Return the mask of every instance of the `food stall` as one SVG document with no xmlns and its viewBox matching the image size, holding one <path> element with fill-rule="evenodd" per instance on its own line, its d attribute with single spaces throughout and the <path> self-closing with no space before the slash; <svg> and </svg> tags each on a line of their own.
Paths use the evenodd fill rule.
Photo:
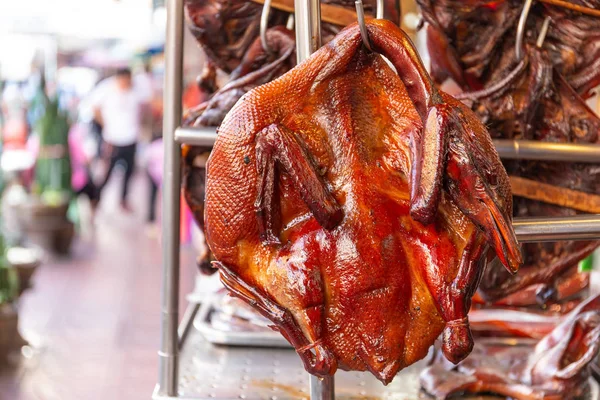
<svg viewBox="0 0 600 400">
<path fill-rule="evenodd" d="M 545 311 L 548 307 L 571 307 L 556 314 L 564 317 L 556 317 L 550 327 L 538 332 L 544 332 L 541 336 L 530 334 L 529 339 L 523 336 L 497 339 L 492 329 L 491 337 L 475 337 L 475 346 L 491 342 L 490 346 L 502 347 L 504 349 L 476 350 L 469 359 L 473 364 L 459 364 L 458 368 L 446 366 L 436 371 L 436 362 L 428 364 L 426 359 L 404 364 L 405 367 L 391 377 L 385 376 L 385 367 L 380 370 L 372 366 L 350 367 L 350 371 L 335 371 L 335 367 L 327 370 L 335 375 L 319 369 L 311 363 L 311 356 L 302 357 L 307 369 L 318 372 L 314 376 L 306 372 L 298 354 L 287 347 L 291 341 L 299 354 L 326 351 L 321 349 L 321 339 L 305 345 L 298 344 L 284 327 L 284 317 L 280 320 L 264 310 L 269 303 L 256 293 L 268 291 L 267 286 L 262 287 L 256 283 L 257 289 L 236 280 L 235 275 L 221 263 L 223 257 L 216 256 L 216 264 L 220 266 L 221 279 L 228 288 L 255 308 L 263 308 L 262 314 L 270 317 L 261 322 L 259 317 L 248 316 L 243 310 L 244 306 L 240 304 L 227 305 L 236 311 L 227 312 L 227 307 L 223 307 L 223 300 L 213 295 L 204 295 L 204 285 L 209 278 L 202 279 L 195 295 L 190 296 L 190 303 L 181 321 L 179 322 L 179 235 L 181 185 L 188 193 L 188 203 L 193 211 L 196 206 L 200 216 L 205 212 L 203 201 L 195 203 L 196 200 L 190 193 L 197 188 L 198 182 L 194 180 L 194 167 L 204 172 L 205 164 L 199 165 L 200 160 L 206 162 L 205 152 L 219 142 L 215 128 L 201 122 L 209 110 L 224 111 L 219 108 L 224 102 L 210 101 L 198 109 L 185 114 L 183 127 L 181 97 L 182 94 L 182 38 L 184 29 L 184 0 L 172 0 L 167 2 L 168 7 L 167 41 L 165 47 L 166 70 L 164 117 L 165 171 L 164 171 L 164 189 L 163 189 L 163 243 L 162 334 L 160 351 L 159 381 L 154 393 L 154 399 L 184 398 L 184 399 L 230 398 L 269 398 L 270 399 L 296 398 L 334 399 L 334 398 L 401 398 L 401 399 L 427 398 L 428 394 L 440 399 L 458 393 L 468 394 L 469 389 L 480 395 L 474 387 L 483 387 L 480 391 L 491 398 L 505 398 L 512 392 L 512 397 L 530 398 L 525 396 L 543 394 L 551 395 L 553 389 L 543 388 L 543 383 L 531 381 L 527 383 L 517 372 L 511 375 L 510 379 L 499 373 L 497 380 L 490 383 L 476 373 L 469 373 L 469 365 L 476 370 L 477 366 L 489 367 L 484 363 L 494 363 L 494 354 L 509 357 L 513 362 L 539 362 L 542 367 L 552 364 L 551 360 L 542 361 L 534 359 L 557 351 L 556 343 L 560 342 L 560 338 L 572 338 L 573 332 L 589 322 L 582 323 L 578 318 L 584 315 L 588 319 L 598 319 L 586 311 L 594 308 L 596 293 L 584 292 L 591 297 L 579 299 L 571 306 L 561 303 L 560 281 L 556 277 L 555 284 L 534 289 L 534 301 Z M 600 162 L 597 135 L 588 139 L 585 128 L 580 133 L 579 140 L 544 140 L 535 135 L 529 140 L 527 135 L 503 137 L 501 135 L 493 135 L 497 139 L 492 142 L 489 135 L 478 144 L 483 147 L 492 144 L 510 172 L 510 185 L 515 195 L 517 187 L 521 198 L 541 201 L 563 207 L 579 209 L 579 212 L 541 214 L 520 212 L 512 220 L 512 230 L 520 245 L 532 243 L 571 243 L 571 247 L 560 250 L 561 258 L 564 254 L 577 254 L 555 263 L 552 258 L 547 259 L 548 264 L 538 267 L 530 258 L 524 257 L 527 264 L 521 276 L 530 276 L 530 280 L 524 283 L 515 278 L 514 280 L 497 271 L 496 265 L 489 266 L 485 272 L 480 272 L 483 288 L 481 304 L 489 304 L 501 300 L 509 294 L 509 289 L 502 296 L 493 291 L 508 282 L 512 285 L 520 285 L 519 290 L 526 290 L 533 283 L 541 283 L 531 277 L 540 275 L 539 268 L 559 268 L 562 273 L 570 268 L 554 266 L 568 264 L 569 267 L 587 258 L 598 245 L 591 241 L 600 239 L 600 217 L 596 208 L 598 199 L 592 195 L 595 189 L 590 189 L 592 194 L 585 194 L 585 188 L 564 188 L 558 191 L 562 194 L 569 193 L 563 196 L 547 196 L 557 186 L 544 182 L 547 186 L 540 186 L 530 182 L 540 166 L 527 164 L 532 169 L 516 177 L 517 172 L 523 172 L 523 166 L 511 167 L 511 160 L 526 161 L 527 163 L 543 163 L 543 162 L 566 163 L 576 160 L 578 164 L 593 164 Z M 390 44 L 380 37 L 397 28 L 387 28 L 387 24 L 365 21 L 363 6 L 359 0 L 356 3 L 356 13 L 349 12 L 358 21 L 358 26 L 341 32 L 332 39 L 333 45 L 328 45 L 327 50 L 334 49 L 337 44 L 346 52 L 347 48 L 339 44 L 349 36 L 352 40 L 360 40 L 356 51 L 364 57 L 363 62 L 373 62 L 378 70 L 389 70 L 378 57 L 373 57 L 369 52 L 383 52 L 399 75 L 414 73 L 410 79 L 402 79 L 411 94 L 411 84 L 427 73 L 420 71 L 420 59 L 410 52 L 415 48 L 406 39 L 402 46 L 394 47 L 398 52 L 391 52 L 386 47 Z M 446 73 L 455 72 L 454 80 L 466 89 L 456 97 L 470 103 L 482 99 L 488 99 L 494 91 L 504 93 L 506 88 L 520 81 L 515 78 L 525 69 L 522 53 L 524 40 L 532 40 L 533 33 L 524 32 L 531 3 L 530 0 L 522 7 L 518 4 L 518 11 L 508 10 L 510 22 L 517 25 L 516 40 L 512 39 L 511 51 L 516 48 L 516 68 L 495 78 L 499 81 L 475 83 L 474 75 L 463 74 L 451 63 L 457 60 L 451 52 L 430 54 L 433 63 L 437 63 L 438 75 L 442 67 L 448 67 Z M 311 57 L 321 46 L 321 23 L 324 10 L 330 10 L 317 0 L 296 0 L 293 6 L 295 28 L 295 50 L 299 63 L 305 62 L 293 71 L 299 75 L 297 81 L 284 75 L 278 80 L 283 85 L 289 83 L 292 85 L 288 93 L 300 90 L 295 84 L 304 78 L 302 66 L 311 71 L 308 67 L 317 62 L 322 62 L 316 70 L 325 74 L 336 70 L 326 61 L 322 51 Z M 585 349 L 581 349 L 589 358 L 586 363 L 582 362 L 570 368 L 576 372 L 571 377 L 582 373 L 585 376 L 585 388 L 571 388 L 584 398 L 596 399 L 599 396 L 598 385 L 588 368 L 596 356 L 598 340 L 590 336 L 591 343 L 587 343 Z M 447 320 L 449 340 L 444 339 L 443 345 L 446 358 L 452 358 L 452 350 L 462 351 L 456 332 L 461 330 L 463 321 Z M 427 6 L 434 2 L 419 1 L 426 16 L 425 21 L 430 25 L 430 39 L 433 37 L 442 42 L 442 23 L 435 20 L 435 8 L 427 9 Z M 234 137 L 229 131 L 231 126 L 253 125 L 255 116 L 245 115 L 246 120 L 237 120 L 234 111 L 226 119 L 227 122 L 219 128 L 221 137 L 229 137 L 222 140 L 221 144 Z M 506 234 L 508 239 L 501 243 L 491 241 L 504 252 L 496 250 L 497 257 L 504 258 L 504 265 L 522 264 L 521 255 L 511 254 L 510 234 Z M 269 332 L 268 330 L 235 326 L 235 320 L 255 321 L 254 326 L 277 325 L 289 341 L 283 340 L 280 334 Z M 265 26 L 269 20 L 269 1 L 265 1 L 261 17 L 260 42 L 263 49 L 269 48 Z M 464 124 L 474 132 L 464 137 L 454 136 L 453 143 L 460 143 L 461 140 L 479 139 L 479 122 L 468 121 Z M 227 111 L 237 102 L 236 111 L 243 110 L 246 105 L 242 103 L 257 101 L 258 107 L 262 104 L 251 96 L 254 92 L 243 98 L 245 100 L 237 102 L 246 92 L 238 94 Z M 577 102 L 575 95 L 571 93 L 570 108 L 578 110 L 572 114 L 586 113 L 588 109 Z M 219 197 L 208 192 L 217 190 L 210 185 L 210 179 L 218 173 L 210 171 L 206 191 L 207 207 L 208 201 Z M 533 40 L 538 39 L 538 48 L 544 43 L 544 36 L 548 33 L 549 21 L 539 25 L 542 33 Z M 509 179 L 505 172 L 494 170 L 484 178 L 494 182 L 492 175 L 496 174 L 497 180 Z M 494 225 L 489 222 L 480 222 L 479 229 L 486 230 L 486 223 L 493 225 L 495 229 L 504 222 L 494 216 Z M 509 3 L 514 6 L 514 2 L 500 2 L 501 4 L 488 4 L 486 7 L 493 12 Z M 475 289 L 479 280 L 471 276 L 469 282 L 456 284 L 461 289 L 473 284 Z M 211 259 L 210 254 L 204 256 L 209 258 L 200 261 L 200 267 L 207 268 L 215 259 Z M 525 326 L 534 330 L 535 316 L 526 317 Z M 455 192 L 454 203 L 461 204 L 460 196 L 469 196 L 464 194 L 467 189 Z M 218 155 L 211 158 L 211 165 L 219 165 L 214 169 L 223 168 Z M 366 101 L 373 101 L 367 86 L 361 86 Z M 230 329 L 219 329 L 215 321 L 230 322 Z M 206 223 L 215 223 L 214 211 L 207 211 Z M 378 20 L 383 17 L 384 1 L 378 2 Z M 528 128 L 513 124 L 511 132 L 527 131 Z M 444 101 L 449 104 L 456 104 L 444 94 L 440 95 L 443 100 L 437 106 L 441 107 Z M 222 243 L 213 237 L 208 240 L 213 250 L 218 248 L 215 243 Z M 491 208 L 496 206 L 487 197 L 480 200 Z M 439 360 L 440 350 L 425 358 Z M 579 177 L 585 176 L 585 166 L 578 166 Z M 578 81 L 582 87 L 593 81 L 582 78 Z M 410 213 L 413 219 L 427 219 L 427 216 Z M 225 235 L 229 232 L 228 220 L 220 232 Z M 423 85 L 429 91 L 435 93 L 437 91 L 425 81 Z M 522 358 L 505 354 L 516 349 Z M 596 123 L 593 116 L 586 118 L 587 125 Z M 218 98 L 224 91 L 218 91 L 212 97 L 223 101 L 223 98 Z M 284 52 L 278 60 L 286 60 L 290 53 Z M 531 247 L 524 256 L 535 254 L 535 248 Z M 502 186 L 502 183 L 484 182 L 494 187 Z M 562 393 L 548 398 L 568 398 Z M 239 157 L 247 165 L 251 163 L 247 157 Z M 546 381 L 557 378 L 550 373 L 546 376 Z M 589 245 L 580 247 L 576 243 L 588 241 Z M 408 55 L 396 58 L 395 55 L 405 51 Z M 453 106 L 465 113 L 466 106 Z M 445 184 L 450 197 L 452 184 Z M 384 320 L 389 309 L 384 307 L 382 314 Z M 485 121 L 487 125 L 496 121 L 492 117 Z M 477 324 L 476 318 L 471 320 L 472 329 Z M 466 296 L 468 305 L 471 300 L 472 292 Z M 493 104 L 482 103 L 482 106 L 500 107 Z M 329 224 L 326 218 L 319 221 L 323 225 Z M 410 59 L 412 64 L 402 64 L 403 60 Z M 417 321 L 419 314 L 408 314 Z M 182 156 L 181 145 L 188 146 Z M 545 376 L 539 371 L 533 373 L 534 376 Z M 588 288 L 589 282 L 581 284 L 581 288 Z M 413 99 L 419 109 L 419 97 Z M 321 81 L 315 81 L 313 88 L 317 88 Z M 429 46 L 430 52 L 435 49 L 435 43 Z M 444 9 L 452 14 L 451 5 Z M 479 308 L 475 297 L 473 308 Z M 560 378 L 567 380 L 567 371 Z M 270 112 L 268 108 L 263 108 L 263 114 Z M 330 53 L 332 60 L 339 55 Z M 478 151 L 472 147 L 470 155 Z M 469 203 L 472 207 L 477 207 L 478 203 Z M 202 181 L 202 194 L 204 195 L 204 181 Z M 557 197 L 564 197 L 563 201 L 554 199 Z M 456 301 L 462 301 L 464 297 L 457 297 Z M 293 147 L 288 143 L 279 146 Z M 563 280 L 573 282 L 563 275 Z M 588 204 L 582 211 L 581 204 Z M 463 357 L 453 360 L 459 363 Z M 501 393 L 504 397 L 492 397 Z M 359 371 L 369 369 L 372 373 Z M 484 152 L 488 156 L 493 150 Z M 214 208 L 217 201 L 209 205 Z M 377 218 L 373 212 L 371 216 L 375 220 Z M 422 305 L 414 309 L 419 312 Z M 284 17 L 278 23 L 286 22 Z M 553 88 L 564 83 L 560 81 Z M 318 210 L 312 212 L 318 217 Z M 448 265 L 454 261 L 445 260 Z M 386 383 L 385 387 L 377 378 Z M 344 9 L 347 19 L 348 9 Z M 456 150 L 448 150 L 449 155 Z M 589 77 L 589 74 L 581 74 L 584 77 Z M 189 161 L 190 153 L 194 159 Z M 534 354 L 527 360 L 529 353 Z M 500 95 L 491 98 L 497 100 Z M 528 207 L 518 203 L 524 209 Z M 219 217 L 226 215 L 226 210 Z M 418 284 L 413 283 L 413 290 Z M 592 335 L 587 330 L 584 334 Z M 274 91 L 275 86 L 268 87 Z M 515 63 L 509 64 L 512 69 Z M 182 161 L 185 166 L 182 172 Z M 474 185 L 474 193 L 478 190 Z M 482 51 L 475 46 L 476 51 Z M 218 154 L 228 154 L 226 151 Z M 464 175 L 467 170 L 461 170 Z M 460 220 L 455 223 L 460 226 Z M 514 276 L 519 277 L 519 271 Z M 488 37 L 483 35 L 482 40 Z M 325 176 L 326 171 L 320 175 Z M 517 324 L 512 320 L 508 322 Z M 255 282 L 260 282 L 260 277 Z M 284 315 L 286 310 L 281 310 Z M 443 292 L 443 284 L 440 285 Z"/>
</svg>

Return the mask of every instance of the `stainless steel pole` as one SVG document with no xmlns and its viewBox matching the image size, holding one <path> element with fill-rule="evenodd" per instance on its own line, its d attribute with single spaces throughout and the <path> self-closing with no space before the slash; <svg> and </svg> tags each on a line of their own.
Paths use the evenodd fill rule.
<svg viewBox="0 0 600 400">
<path fill-rule="evenodd" d="M 295 0 L 295 23 L 297 52 L 298 64 L 307 59 L 310 55 L 320 47 L 321 43 L 321 34 L 320 29 L 321 21 L 320 4 L 319 0 Z M 310 375 L 310 386 L 311 400 L 335 400 L 334 383 L 334 377 L 320 378 Z"/>
<path fill-rule="evenodd" d="M 321 17 L 320 4 L 319 0 L 295 0 L 295 19 L 296 41 L 298 63 L 302 62 L 321 46 Z"/>
<path fill-rule="evenodd" d="M 600 240 L 600 214 L 590 214 L 567 217 L 551 218 L 515 218 L 513 222 L 513 227 L 519 242 L 540 242 L 570 240 Z"/>
<path fill-rule="evenodd" d="M 332 377 L 320 378 L 310 374 L 310 396 L 311 400 L 317 399 L 330 400 L 335 400 L 335 386 L 333 375 Z"/>
<path fill-rule="evenodd" d="M 562 143 L 532 141 L 526 140 L 494 140 L 493 142 L 501 158 L 506 159 L 517 159 L 536 160 L 555 161 L 578 162 L 600 163 L 600 145 L 594 144 Z"/>
<path fill-rule="evenodd" d="M 159 394 L 177 397 L 178 379 L 178 321 L 180 234 L 179 228 L 180 218 L 180 181 L 181 177 L 180 164 L 180 147 L 174 137 L 176 128 L 180 125 L 182 112 L 181 102 L 182 94 L 183 50 L 183 0 L 167 0 L 167 27 L 165 49 L 165 67 L 163 137 L 164 145 L 164 168 L 162 212 L 163 254 L 163 278 L 161 306 L 161 345 L 159 353 Z"/>
</svg>

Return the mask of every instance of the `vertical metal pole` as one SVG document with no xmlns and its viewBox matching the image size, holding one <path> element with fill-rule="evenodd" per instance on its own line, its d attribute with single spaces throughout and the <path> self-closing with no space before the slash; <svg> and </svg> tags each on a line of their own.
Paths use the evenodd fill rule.
<svg viewBox="0 0 600 400">
<path fill-rule="evenodd" d="M 321 19 L 320 4 L 319 0 L 295 0 L 295 20 L 296 40 L 298 63 L 305 60 L 315 51 L 321 46 Z"/>
<path fill-rule="evenodd" d="M 334 377 L 319 378 L 310 374 L 310 396 L 311 400 L 335 400 L 335 396 Z"/>
<path fill-rule="evenodd" d="M 319 0 L 295 0 L 295 23 L 297 54 L 298 63 L 302 62 L 321 46 L 321 19 L 320 4 Z M 334 377 L 320 378 L 310 375 L 310 390 L 311 400 L 334 400 L 335 396 L 334 387 Z"/>
<path fill-rule="evenodd" d="M 180 125 L 182 109 L 183 33 L 183 0 L 167 0 L 167 25 L 165 51 L 164 117 L 163 122 L 164 164 L 164 181 L 162 208 L 163 260 L 163 280 L 161 306 L 161 345 L 159 353 L 159 393 L 177 397 L 178 379 L 178 337 L 177 333 L 178 321 L 180 233 L 180 161 L 180 147 L 174 140 L 175 129 Z"/>
</svg>

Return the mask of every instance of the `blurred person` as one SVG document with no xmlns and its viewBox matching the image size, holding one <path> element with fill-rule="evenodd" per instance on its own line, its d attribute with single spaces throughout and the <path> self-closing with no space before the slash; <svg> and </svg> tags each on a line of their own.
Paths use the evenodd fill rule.
<svg viewBox="0 0 600 400">
<path fill-rule="evenodd" d="M 147 174 L 149 185 L 149 198 L 147 220 L 148 224 L 153 224 L 156 220 L 156 202 L 159 188 L 162 182 L 163 162 L 163 144 L 162 137 L 158 137 L 149 145 L 147 152 L 148 161 L 147 168 Z"/>
<path fill-rule="evenodd" d="M 105 145 L 104 152 L 109 158 L 109 164 L 105 178 L 99 187 L 100 195 L 109 180 L 116 165 L 121 162 L 125 168 L 121 196 L 121 208 L 126 211 L 131 211 L 127 198 L 130 180 L 135 168 L 135 155 L 141 129 L 142 121 L 146 112 L 148 99 L 134 87 L 131 71 L 127 68 L 118 69 L 114 76 L 100 83 L 102 89 L 96 91 L 92 100 L 92 104 L 96 121 L 102 125 L 102 134 Z"/>
<path fill-rule="evenodd" d="M 26 103 L 19 84 L 15 82 L 8 82 L 3 89 L 2 96 L 1 110 L 3 115 L 2 138 L 3 150 L 21 149 L 25 148 L 27 138 L 29 130 L 26 118 Z"/>
</svg>

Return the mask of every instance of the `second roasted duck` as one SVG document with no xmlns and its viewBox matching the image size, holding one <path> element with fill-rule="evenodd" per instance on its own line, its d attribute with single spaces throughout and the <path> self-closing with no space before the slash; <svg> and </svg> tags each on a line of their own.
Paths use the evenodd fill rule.
<svg viewBox="0 0 600 400">
<path fill-rule="evenodd" d="M 516 60 L 515 39 L 522 1 L 510 0 L 487 1 L 419 0 L 427 24 L 428 42 L 434 75 L 440 82 L 447 77 L 453 78 L 466 93 L 460 95 L 472 102 L 472 108 L 480 117 L 495 138 L 570 143 L 600 143 L 600 120 L 581 98 L 589 97 L 591 88 L 600 83 L 600 70 L 597 66 L 600 48 L 599 19 L 553 5 L 534 3 L 528 17 L 524 35 L 523 60 Z M 572 195 L 563 189 L 575 190 L 581 196 L 600 193 L 600 176 L 597 165 L 572 162 L 509 160 L 505 164 L 514 185 L 514 215 L 522 217 L 570 216 L 582 212 L 596 212 L 567 206 Z M 500 265 L 487 268 L 480 287 L 480 293 L 486 301 L 505 304 L 511 300 L 504 297 L 535 289 L 536 295 L 531 305 L 548 306 L 560 299 L 559 286 L 569 275 L 578 262 L 593 252 L 600 242 L 565 241 L 553 243 L 530 243 L 523 247 L 524 266 L 517 275 L 509 276 Z M 560 194 L 533 199 L 523 185 L 535 188 L 538 183 L 548 185 Z M 575 0 L 571 3 L 598 9 L 599 0 Z M 550 17 L 547 36 L 537 44 L 542 22 Z M 597 200 L 586 200 L 593 207 L 597 207 Z M 571 203 L 572 207 L 582 207 L 584 202 Z"/>
<path fill-rule="evenodd" d="M 378 54 L 363 47 L 358 25 L 351 25 L 304 62 L 280 78 L 250 91 L 235 105 L 222 124 L 207 165 L 205 231 L 223 282 L 229 290 L 268 317 L 298 352 L 309 372 L 318 376 L 332 375 L 337 368 L 370 371 L 385 384 L 401 369 L 424 357 L 436 338 L 443 333 L 443 353 L 455 364 L 469 354 L 473 345 L 467 315 L 490 246 L 508 270 L 515 272 L 521 261 L 518 245 L 510 224 L 511 198 L 508 179 L 485 128 L 468 108 L 450 96 L 436 89 L 408 37 L 391 22 L 378 20 L 366 23 L 372 48 L 389 59 L 399 73 L 395 73 Z"/>
</svg>

